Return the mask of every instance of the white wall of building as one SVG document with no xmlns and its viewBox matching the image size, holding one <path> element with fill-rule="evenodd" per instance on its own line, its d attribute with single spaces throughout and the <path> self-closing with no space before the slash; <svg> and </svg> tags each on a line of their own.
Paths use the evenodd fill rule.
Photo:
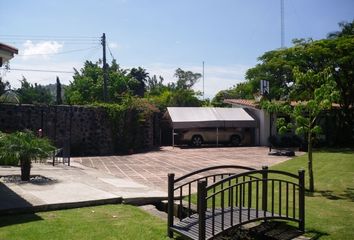
<svg viewBox="0 0 354 240">
<path fill-rule="evenodd" d="M 252 117 L 254 117 L 257 122 L 257 126 L 255 135 L 255 143 L 256 145 L 265 146 L 269 146 L 268 139 L 270 135 L 270 114 L 264 110 L 255 108 L 247 107 L 239 105 L 232 105 L 232 107 L 238 108 L 242 108 L 246 109 L 246 111 L 250 113 Z M 276 129 L 274 125 L 274 113 L 273 115 L 272 134 L 276 134 Z"/>
</svg>

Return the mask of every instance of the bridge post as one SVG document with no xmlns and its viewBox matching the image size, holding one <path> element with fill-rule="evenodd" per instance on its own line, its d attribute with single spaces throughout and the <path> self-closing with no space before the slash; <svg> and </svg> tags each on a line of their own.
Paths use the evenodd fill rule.
<svg viewBox="0 0 354 240">
<path fill-rule="evenodd" d="M 168 176 L 168 222 L 167 220 L 168 224 L 167 233 L 169 238 L 173 238 L 173 232 L 171 229 L 172 226 L 173 228 L 174 210 L 174 179 L 175 175 L 173 173 L 169 173 Z"/>
<path fill-rule="evenodd" d="M 262 209 L 264 213 L 264 217 L 266 217 L 267 208 L 268 200 L 268 166 L 262 166 L 262 200 Z"/>
<path fill-rule="evenodd" d="M 206 200 L 207 194 L 206 190 L 207 184 L 205 180 L 202 180 L 198 182 L 198 191 L 197 196 L 198 194 L 198 213 L 199 219 L 198 217 L 199 233 L 199 240 L 205 240 L 206 238 L 206 218 L 205 214 L 206 214 L 207 205 Z"/>
<path fill-rule="evenodd" d="M 304 232 L 305 228 L 305 169 L 304 171 L 303 169 L 298 171 L 299 177 L 299 221 L 299 229 Z"/>
</svg>

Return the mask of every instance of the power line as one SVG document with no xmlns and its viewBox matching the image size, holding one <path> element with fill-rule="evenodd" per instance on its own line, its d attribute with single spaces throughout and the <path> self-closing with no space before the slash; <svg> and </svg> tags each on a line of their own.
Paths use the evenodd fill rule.
<svg viewBox="0 0 354 240">
<path fill-rule="evenodd" d="M 115 57 L 113 55 L 109 46 L 109 44 L 107 44 L 108 49 L 111 57 L 112 57 L 113 60 L 115 60 Z"/>
<path fill-rule="evenodd" d="M 72 74 L 76 72 L 70 71 L 54 70 L 50 70 L 34 69 L 30 69 L 14 68 L 7 69 L 5 68 L 0 68 L 2 70 L 18 71 L 22 71 L 37 72 L 42 72 L 59 73 L 70 73 Z"/>
<path fill-rule="evenodd" d="M 49 53 L 45 54 L 47 53 L 39 54 L 21 54 L 23 55 L 19 54 L 18 56 L 31 56 L 46 55 L 58 55 L 70 53 L 76 52 L 89 50 L 93 49 L 97 49 L 101 46 L 97 46 L 93 47 L 80 49 L 71 50 L 62 52 L 54 53 Z"/>
<path fill-rule="evenodd" d="M 37 38 L 46 39 L 50 38 L 63 39 L 99 39 L 99 37 L 87 36 L 63 36 L 39 35 L 10 35 L 2 34 L 0 35 L 1 37 L 12 38 Z"/>
<path fill-rule="evenodd" d="M 30 38 L 22 39 L 12 39 L 2 38 L 0 35 L 0 40 L 1 40 L 5 42 L 9 42 L 17 44 L 23 44 L 29 41 L 32 43 L 51 42 L 56 42 L 68 44 L 96 44 L 100 43 L 100 40 L 98 39 L 87 40 L 73 39 L 28 39 Z"/>
</svg>

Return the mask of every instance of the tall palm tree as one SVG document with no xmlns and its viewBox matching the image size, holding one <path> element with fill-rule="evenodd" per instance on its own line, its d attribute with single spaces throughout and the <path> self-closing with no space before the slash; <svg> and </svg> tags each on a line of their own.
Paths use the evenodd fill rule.
<svg viewBox="0 0 354 240">
<path fill-rule="evenodd" d="M 18 131 L 10 134 L 0 134 L 0 159 L 2 159 L 6 162 L 16 160 L 20 163 L 21 171 L 21 181 L 29 181 L 30 179 L 31 161 L 37 159 L 41 160 L 48 157 L 55 148 L 54 147 L 47 138 L 40 138 L 38 137 L 30 131 L 26 131 L 22 132 Z"/>
</svg>

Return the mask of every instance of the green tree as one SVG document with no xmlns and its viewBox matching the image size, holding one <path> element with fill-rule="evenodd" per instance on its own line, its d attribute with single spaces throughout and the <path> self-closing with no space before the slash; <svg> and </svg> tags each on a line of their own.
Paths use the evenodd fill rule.
<svg viewBox="0 0 354 240">
<path fill-rule="evenodd" d="M 335 122 L 338 126 L 338 137 L 334 140 L 338 144 L 353 144 L 352 130 L 354 123 L 354 112 L 351 107 L 354 106 L 354 73 L 353 69 L 354 63 L 354 36 L 353 38 L 354 21 L 350 23 L 340 23 L 340 31 L 330 34 L 328 38 L 315 41 L 311 39 L 295 39 L 293 47 L 271 51 L 264 54 L 258 59 L 261 62 L 246 72 L 246 84 L 251 87 L 251 92 L 257 92 L 259 87 L 260 80 L 264 79 L 270 81 L 270 96 L 272 99 L 291 100 L 308 100 L 313 98 L 314 90 L 318 88 L 321 84 L 314 82 L 300 82 L 295 84 L 295 78 L 292 70 L 296 67 L 302 72 L 312 71 L 316 73 L 320 73 L 326 69 L 330 71 L 333 78 L 336 83 L 336 89 L 340 93 L 337 102 L 340 106 L 340 111 L 337 116 L 339 119 Z"/>
<path fill-rule="evenodd" d="M 164 79 L 162 76 L 156 77 L 158 76 L 154 75 L 151 77 L 148 76 L 147 81 L 147 87 L 146 85 L 148 95 L 150 96 L 154 96 L 159 95 L 165 90 L 167 89 L 167 86 L 163 84 Z"/>
<path fill-rule="evenodd" d="M 29 131 L 23 132 L 17 132 L 9 134 L 0 133 L 0 158 L 2 162 L 11 161 L 16 161 L 20 163 L 21 169 L 21 181 L 29 181 L 30 179 L 31 161 L 37 159 L 43 159 L 48 157 L 55 148 L 51 144 L 48 139 L 44 138 L 39 138 Z"/>
<path fill-rule="evenodd" d="M 5 93 L 6 90 L 10 88 L 10 86 L 9 82 L 5 81 L 4 82 L 0 76 L 0 96 L 4 93 Z"/>
<path fill-rule="evenodd" d="M 74 80 L 65 90 L 65 98 L 68 104 L 87 104 L 95 102 L 103 102 L 103 71 L 99 62 L 94 63 L 90 61 L 86 61 L 83 68 L 78 72 L 75 68 Z M 112 102 L 121 102 L 125 95 L 133 95 L 136 90 L 140 85 L 139 81 L 133 77 L 128 75 L 128 71 L 119 67 L 119 66 L 114 59 L 110 65 L 108 65 L 108 97 Z"/>
<path fill-rule="evenodd" d="M 314 193 L 315 186 L 314 188 L 313 154 L 313 144 L 317 135 L 321 133 L 321 128 L 317 123 L 318 118 L 323 111 L 331 109 L 332 103 L 338 101 L 338 92 L 336 88 L 336 83 L 329 69 L 316 73 L 314 71 L 310 70 L 304 73 L 300 72 L 298 68 L 294 68 L 294 75 L 296 80 L 295 84 L 320 85 L 310 94 L 312 98 L 306 101 L 298 102 L 295 107 L 291 107 L 289 103 L 283 105 L 282 104 L 267 102 L 262 103 L 262 107 L 266 109 L 270 112 L 282 112 L 288 114 L 294 121 L 295 125 L 287 124 L 283 118 L 279 118 L 277 122 L 278 128 L 280 133 L 285 133 L 290 128 L 295 127 L 297 135 L 305 135 L 307 140 L 308 148 L 308 162 L 309 184 L 309 191 Z"/>
<path fill-rule="evenodd" d="M 58 76 L 56 79 L 56 103 L 57 105 L 61 105 L 62 103 L 62 87 Z"/>
<path fill-rule="evenodd" d="M 170 84 L 170 88 L 181 89 L 191 89 L 195 84 L 200 79 L 202 75 L 199 73 L 195 73 L 191 71 L 185 71 L 180 68 L 177 68 L 174 75 L 177 79 L 176 85 L 175 83 Z"/>
<path fill-rule="evenodd" d="M 228 105 L 224 103 L 225 98 L 226 99 L 251 99 L 253 98 L 253 94 L 251 86 L 245 82 L 241 82 L 243 83 L 239 83 L 235 86 L 227 90 L 222 90 L 218 92 L 212 100 L 211 104 L 216 107 L 224 107 Z"/>
<path fill-rule="evenodd" d="M 149 75 L 146 71 L 146 70 L 140 67 L 136 68 L 132 68 L 130 71 L 129 76 L 133 78 L 138 82 L 137 86 L 133 89 L 133 95 L 139 96 L 140 97 L 144 97 L 144 93 L 145 94 L 147 80 Z"/>
<path fill-rule="evenodd" d="M 200 78 L 201 74 L 190 71 L 185 71 L 179 68 L 176 71 L 174 76 L 178 79 L 176 82 L 169 83 L 166 85 L 163 84 L 163 79 L 161 76 L 158 81 L 156 75 L 148 79 L 148 91 L 147 98 L 158 107 L 162 111 L 166 110 L 166 108 L 170 106 L 177 107 L 197 107 L 203 105 L 203 101 L 199 100 L 200 92 L 197 92 L 192 89 L 194 85 Z"/>
<path fill-rule="evenodd" d="M 345 36 L 354 36 L 354 20 L 351 21 L 353 22 L 349 22 L 349 23 L 345 21 L 339 23 L 340 31 L 336 31 L 328 34 L 327 38 L 335 38 Z"/>
<path fill-rule="evenodd" d="M 24 76 L 23 79 L 19 82 L 21 82 L 21 87 L 15 91 L 19 94 L 18 95 L 21 103 L 30 104 L 51 104 L 53 101 L 50 91 L 43 86 L 39 84 L 35 83 L 34 85 L 28 82 L 26 78 Z"/>
</svg>

